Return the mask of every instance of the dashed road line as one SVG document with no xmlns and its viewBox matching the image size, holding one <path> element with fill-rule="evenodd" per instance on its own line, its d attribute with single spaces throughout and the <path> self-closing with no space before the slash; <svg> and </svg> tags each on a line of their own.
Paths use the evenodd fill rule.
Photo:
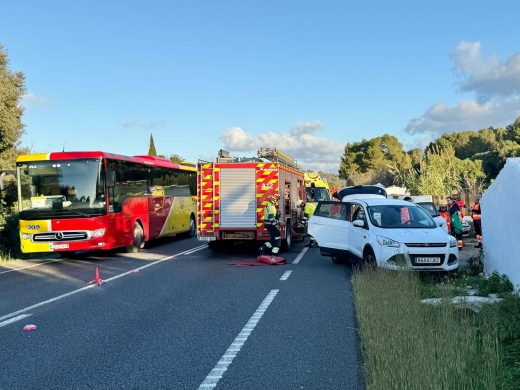
<svg viewBox="0 0 520 390">
<path fill-rule="evenodd" d="M 283 275 L 281 276 L 279 280 L 282 281 L 286 281 L 288 279 L 292 272 L 292 270 L 288 270 L 290 271 L 285 271 Z"/>
<path fill-rule="evenodd" d="M 272 302 L 278 293 L 278 289 L 270 291 L 238 335 L 225 352 L 215 366 L 210 372 L 198 388 L 198 390 L 211 390 L 215 388 L 241 349 Z"/>
<path fill-rule="evenodd" d="M 308 251 L 309 247 L 304 247 L 300 253 L 295 259 L 292 263 L 293 264 L 298 264 L 303 257 L 306 253 Z"/>
<path fill-rule="evenodd" d="M 0 322 L 0 328 L 5 326 L 23 319 L 28 317 L 32 315 L 33 314 L 24 314 L 20 315 L 2 322 Z"/>
<path fill-rule="evenodd" d="M 37 303 L 14 312 L 1 316 L 0 317 L 0 321 L 2 321 L 12 317 L 14 317 L 26 312 L 73 295 L 86 290 L 96 287 L 96 284 L 92 284 L 69 292 L 44 301 Z M 103 281 L 105 283 L 107 283 L 125 276 L 130 274 L 134 274 L 135 270 L 141 270 L 147 268 L 165 261 L 173 259 L 178 257 L 182 255 L 194 253 L 196 251 L 204 249 L 208 246 L 204 244 L 198 247 L 187 250 L 174 255 L 169 256 L 155 261 L 140 267 L 131 270 L 118 275 L 116 275 Z"/>
</svg>

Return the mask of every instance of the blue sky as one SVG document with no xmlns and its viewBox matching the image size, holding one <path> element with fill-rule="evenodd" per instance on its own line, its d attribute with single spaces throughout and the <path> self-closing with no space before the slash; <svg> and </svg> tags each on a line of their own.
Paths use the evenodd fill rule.
<svg viewBox="0 0 520 390">
<path fill-rule="evenodd" d="M 346 1 L 89 1 L 3 1 L 0 17 L 0 42 L 8 52 L 11 69 L 25 72 L 28 92 L 24 100 L 26 132 L 23 142 L 37 152 L 65 150 L 103 150 L 127 155 L 146 154 L 151 132 L 159 154 L 179 154 L 191 161 L 214 158 L 219 147 L 231 149 L 235 155 L 251 155 L 258 146 L 276 146 L 294 156 L 306 167 L 335 171 L 345 143 L 389 133 L 397 136 L 407 147 L 423 144 L 444 132 L 510 124 L 520 113 L 520 35 L 517 21 L 520 5 L 517 1 L 486 2 L 466 1 L 371 1 L 356 2 Z"/>
</svg>

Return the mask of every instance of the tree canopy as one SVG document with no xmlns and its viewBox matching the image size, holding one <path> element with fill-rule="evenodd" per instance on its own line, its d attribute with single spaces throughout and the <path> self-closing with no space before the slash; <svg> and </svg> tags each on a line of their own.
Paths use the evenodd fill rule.
<svg viewBox="0 0 520 390">
<path fill-rule="evenodd" d="M 340 178 L 347 180 L 347 183 L 353 185 L 379 182 L 385 185 L 389 185 L 393 183 L 393 177 L 398 171 L 411 168 L 411 157 L 403 151 L 403 146 L 395 136 L 384 134 L 383 136 L 352 143 L 348 143 L 345 147 L 345 152 L 341 160 L 339 174 Z"/>
<path fill-rule="evenodd" d="M 487 128 L 476 131 L 464 131 L 444 134 L 423 150 L 415 149 L 405 152 L 396 137 L 387 134 L 367 140 L 347 144 L 341 162 L 339 173 L 341 178 L 346 179 L 349 185 L 381 183 L 385 185 L 395 184 L 406 187 L 414 194 L 446 195 L 455 192 L 479 192 L 496 177 L 504 165 L 507 158 L 520 156 L 520 116 L 510 125 L 505 128 Z"/>
<path fill-rule="evenodd" d="M 25 93 L 25 78 L 23 72 L 14 72 L 9 69 L 8 64 L 8 58 L 2 45 L 0 45 L 0 169 L 13 169 L 15 165 L 15 160 L 17 155 L 24 126 L 21 119 L 24 109 L 20 101 Z"/>
</svg>

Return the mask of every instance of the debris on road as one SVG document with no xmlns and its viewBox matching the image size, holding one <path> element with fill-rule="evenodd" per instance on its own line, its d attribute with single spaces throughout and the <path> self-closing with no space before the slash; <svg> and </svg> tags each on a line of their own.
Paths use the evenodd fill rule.
<svg viewBox="0 0 520 390">
<path fill-rule="evenodd" d="M 287 260 L 284 258 L 279 256 L 265 255 L 261 255 L 254 259 L 248 259 L 229 263 L 236 266 L 254 266 L 275 265 L 280 265 L 287 264 Z"/>
<path fill-rule="evenodd" d="M 25 325 L 23 328 L 24 331 L 32 331 L 37 330 L 37 326 L 33 324 L 27 324 L 29 325 Z"/>
</svg>

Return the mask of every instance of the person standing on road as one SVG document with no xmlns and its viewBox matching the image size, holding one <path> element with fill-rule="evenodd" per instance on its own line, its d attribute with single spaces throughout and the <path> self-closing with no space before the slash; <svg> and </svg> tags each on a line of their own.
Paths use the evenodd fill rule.
<svg viewBox="0 0 520 390">
<path fill-rule="evenodd" d="M 475 202 L 472 207 L 466 209 L 471 212 L 471 216 L 473 220 L 477 241 L 477 245 L 474 247 L 478 248 L 482 247 L 482 238 L 481 217 L 480 200 L 481 196 L 479 193 L 476 198 Z"/>
<path fill-rule="evenodd" d="M 451 233 L 457 240 L 458 247 L 461 248 L 463 247 L 462 235 L 463 233 L 462 223 L 460 217 L 460 208 L 455 199 L 448 197 L 447 200 L 449 208 L 450 219 L 451 223 Z"/>
<path fill-rule="evenodd" d="M 281 239 L 280 230 L 278 229 L 279 221 L 281 214 L 277 208 L 278 204 L 278 196 L 275 194 L 271 194 L 268 198 L 266 203 L 264 207 L 264 226 L 268 231 L 270 235 L 270 241 L 266 242 L 262 247 L 262 251 L 267 252 L 270 250 L 272 254 L 277 255 L 280 249 Z"/>
</svg>

